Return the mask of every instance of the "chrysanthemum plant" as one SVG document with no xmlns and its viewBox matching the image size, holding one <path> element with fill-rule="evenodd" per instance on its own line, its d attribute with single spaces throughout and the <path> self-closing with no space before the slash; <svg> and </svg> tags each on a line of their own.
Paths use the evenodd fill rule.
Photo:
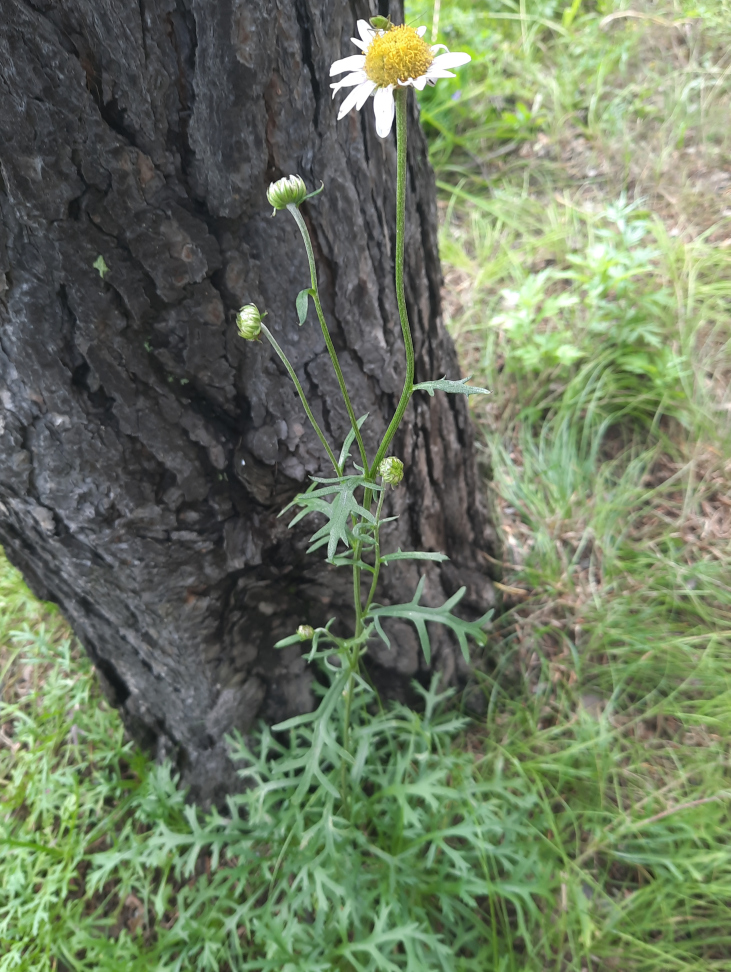
<svg viewBox="0 0 731 972">
<path fill-rule="evenodd" d="M 425 27 L 395 26 L 387 18 L 375 17 L 369 22 L 358 20 L 359 38 L 351 39 L 361 52 L 332 63 L 331 76 L 350 72 L 332 87 L 334 96 L 341 88 L 352 88 L 340 107 L 338 120 L 354 108 L 359 110 L 372 95 L 378 136 L 389 137 L 395 115 L 397 147 L 396 237 L 395 272 L 396 296 L 406 355 L 406 374 L 403 390 L 392 419 L 373 458 L 369 458 L 360 429 L 368 416 L 357 417 L 322 309 L 312 243 L 299 206 L 322 190 L 309 193 L 300 176 L 289 176 L 271 184 L 266 195 L 275 212 L 287 209 L 300 229 L 309 261 L 310 285 L 297 296 L 296 309 L 300 326 L 306 321 L 310 298 L 313 302 L 352 428 L 337 455 L 315 418 L 297 374 L 254 304 L 241 308 L 237 320 L 240 335 L 249 341 L 265 336 L 284 365 L 297 390 L 304 409 L 332 465 L 333 478 L 313 477 L 311 488 L 296 497 L 283 512 L 298 508 L 290 527 L 314 512 L 326 521 L 313 533 L 309 552 L 325 548 L 328 562 L 352 572 L 355 623 L 351 636 L 343 637 L 332 630 L 335 618 L 319 629 L 303 624 L 296 633 L 275 645 L 279 648 L 302 642 L 312 642 L 307 660 L 320 662 L 329 674 L 330 684 L 317 711 L 291 719 L 274 728 L 285 730 L 313 722 L 326 726 L 335 706 L 343 704 L 342 739 L 338 749 L 343 761 L 343 802 L 347 803 L 347 765 L 355 760 L 349 749 L 353 695 L 366 696 L 373 691 L 361 675 L 361 662 L 371 640 L 378 636 L 391 647 L 382 620 L 396 617 L 414 623 L 428 664 L 432 655 L 428 624 L 442 624 L 452 631 L 468 661 L 468 637 L 483 646 L 489 613 L 475 622 L 465 621 L 452 612 L 466 592 L 464 587 L 439 607 L 421 605 L 424 576 L 409 603 L 384 606 L 375 601 L 381 569 L 395 560 L 444 561 L 447 556 L 433 551 L 383 551 L 380 534 L 387 486 L 396 489 L 405 474 L 402 460 L 388 453 L 413 393 L 488 394 L 487 390 L 466 384 L 468 379 L 450 380 L 446 378 L 415 384 L 413 345 L 404 292 L 404 262 L 407 120 L 407 99 L 410 86 L 419 90 L 453 74 L 448 69 L 470 61 L 468 54 L 447 52 L 443 45 L 429 46 L 424 40 Z M 319 778 L 319 747 L 314 747 L 308 765 L 303 767 L 303 795 L 312 776 Z M 355 445 L 359 461 L 350 459 Z"/>
</svg>

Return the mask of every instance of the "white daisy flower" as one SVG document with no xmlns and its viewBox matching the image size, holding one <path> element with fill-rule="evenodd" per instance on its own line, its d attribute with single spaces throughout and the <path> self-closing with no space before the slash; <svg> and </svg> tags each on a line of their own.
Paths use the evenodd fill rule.
<svg viewBox="0 0 731 972">
<path fill-rule="evenodd" d="M 383 138 L 387 137 L 392 127 L 395 112 L 394 89 L 398 86 L 412 86 L 422 91 L 426 84 L 434 85 L 438 79 L 456 77 L 449 69 L 457 67 L 471 61 L 471 56 L 465 53 L 449 52 L 444 44 L 429 46 L 423 39 L 427 27 L 412 28 L 405 25 L 378 30 L 362 19 L 357 23 L 360 39 L 350 39 L 363 52 L 336 61 L 331 65 L 330 76 L 351 72 L 331 86 L 334 95 L 341 88 L 352 87 L 342 104 L 338 116 L 338 121 L 353 109 L 360 110 L 370 95 L 374 94 L 374 108 L 378 135 Z M 438 53 L 441 48 L 445 53 Z"/>
</svg>

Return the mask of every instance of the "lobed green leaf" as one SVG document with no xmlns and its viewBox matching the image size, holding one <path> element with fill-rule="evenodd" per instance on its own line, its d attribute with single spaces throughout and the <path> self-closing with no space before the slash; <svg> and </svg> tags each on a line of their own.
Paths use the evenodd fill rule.
<svg viewBox="0 0 731 972">
<path fill-rule="evenodd" d="M 357 526 L 357 534 L 348 522 L 352 519 L 354 526 L 360 518 L 367 524 L 375 525 L 375 519 L 372 513 L 360 505 L 354 495 L 357 488 L 369 488 L 380 491 L 381 487 L 371 483 L 361 475 L 329 479 L 313 478 L 313 485 L 304 493 L 298 495 L 282 512 L 286 512 L 294 506 L 300 506 L 301 510 L 293 518 L 289 525 L 290 529 L 306 515 L 314 512 L 322 514 L 327 520 L 326 524 L 314 533 L 307 552 L 311 552 L 327 544 L 327 558 L 331 563 L 340 541 L 349 549 L 356 540 L 363 540 L 362 525 Z M 325 501 L 322 497 L 334 495 L 332 502 Z M 319 488 L 314 488 L 317 483 L 324 484 Z"/>
<path fill-rule="evenodd" d="M 452 614 L 452 608 L 456 606 L 464 595 L 467 588 L 463 587 L 439 607 L 430 607 L 419 604 L 426 577 L 421 577 L 412 601 L 404 604 L 372 607 L 367 616 L 373 619 L 375 629 L 386 645 L 390 648 L 390 641 L 381 624 L 382 618 L 398 618 L 410 621 L 416 628 L 427 664 L 431 659 L 431 643 L 426 623 L 438 623 L 450 628 L 457 638 L 465 660 L 469 662 L 468 636 L 481 646 L 487 642 L 487 636 L 483 628 L 492 616 L 492 611 L 488 612 L 476 622 L 468 622 Z"/>
</svg>

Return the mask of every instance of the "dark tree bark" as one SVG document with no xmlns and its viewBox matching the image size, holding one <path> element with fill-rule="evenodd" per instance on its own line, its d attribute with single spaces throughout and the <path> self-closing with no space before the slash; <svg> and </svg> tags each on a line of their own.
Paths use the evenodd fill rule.
<svg viewBox="0 0 731 972">
<path fill-rule="evenodd" d="M 269 311 L 268 323 L 296 366 L 324 428 L 340 443 L 348 425 L 318 327 L 296 325 L 294 296 L 308 281 L 306 260 L 294 222 L 284 212 L 272 220 L 264 191 L 271 180 L 296 171 L 314 188 L 323 179 L 327 192 L 304 208 L 314 238 L 326 310 L 359 414 L 370 412 L 366 438 L 372 451 L 402 388 L 404 360 L 392 279 L 395 143 L 375 135 L 371 105 L 337 124 L 328 86 L 330 61 L 347 54 L 357 18 L 379 12 L 356 0 L 0 0 L 0 542 L 37 594 L 58 603 L 97 666 L 102 683 L 136 739 L 176 759 L 197 799 L 215 799 L 235 782 L 223 734 L 307 710 L 314 701 L 299 650 L 273 651 L 272 644 L 302 622 L 319 624 L 348 604 L 351 580 L 304 553 L 308 530 L 288 531 L 279 509 L 327 464 L 283 369 L 268 346 L 246 344 L 237 337 L 233 316 L 241 303 L 254 302 Z M 445 551 L 453 560 L 430 574 L 429 595 L 439 597 L 467 584 L 466 611 L 483 611 L 493 597 L 483 558 L 494 542 L 475 471 L 473 438 L 463 398 L 418 394 L 395 446 L 407 466 L 406 486 L 391 494 L 400 521 L 390 528 L 389 545 Z M 411 118 L 407 288 L 417 353 L 417 380 L 458 374 L 454 349 L 441 326 L 434 184 L 415 110 Z M 403 626 L 393 652 L 374 647 L 374 670 L 391 692 L 426 670 L 413 633 Z M 414 566 L 388 572 L 381 600 L 410 598 L 419 573 Z M 459 680 L 460 653 L 443 640 L 434 661 L 450 681 Z"/>
</svg>

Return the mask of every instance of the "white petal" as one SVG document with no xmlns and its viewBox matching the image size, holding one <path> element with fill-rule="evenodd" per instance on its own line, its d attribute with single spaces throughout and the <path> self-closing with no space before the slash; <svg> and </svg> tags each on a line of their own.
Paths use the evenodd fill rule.
<svg viewBox="0 0 731 972">
<path fill-rule="evenodd" d="M 428 83 L 433 85 L 437 79 L 448 78 L 453 78 L 457 76 L 454 73 L 436 68 L 432 65 L 427 70 L 425 77 Z"/>
<path fill-rule="evenodd" d="M 351 38 L 351 42 L 356 46 L 362 51 L 366 51 L 370 43 L 355 38 Z"/>
<path fill-rule="evenodd" d="M 416 78 L 411 78 L 404 81 L 399 80 L 398 84 L 403 87 L 407 86 L 411 86 L 420 91 L 423 91 L 428 79 L 426 74 Z"/>
<path fill-rule="evenodd" d="M 448 52 L 437 56 L 434 60 L 432 66 L 441 69 L 454 68 L 465 64 L 471 61 L 471 56 L 465 53 L 453 52 Z"/>
<path fill-rule="evenodd" d="M 416 29 L 416 32 L 419 37 L 423 37 L 426 32 L 427 28 L 426 26 L 421 26 Z"/>
<path fill-rule="evenodd" d="M 341 105 L 338 115 L 338 120 L 340 120 L 352 110 L 352 108 L 357 106 L 360 108 L 370 92 L 370 85 L 373 83 L 369 81 L 364 84 L 354 88 L 349 93 Z M 362 101 L 358 104 L 360 98 L 362 94 L 362 88 L 366 88 L 367 92 Z"/>
<path fill-rule="evenodd" d="M 438 50 L 442 49 L 448 51 L 447 45 L 443 44 L 436 44 L 431 46 L 431 50 L 432 54 L 436 54 Z"/>
<path fill-rule="evenodd" d="M 357 23 L 357 28 L 362 40 L 369 43 L 373 38 L 373 37 L 376 32 L 367 21 L 360 19 Z"/>
<path fill-rule="evenodd" d="M 333 91 L 333 98 L 336 91 L 344 87 L 350 87 L 354 85 L 363 83 L 367 78 L 365 71 L 358 71 L 348 75 L 336 83 L 329 85 Z"/>
<path fill-rule="evenodd" d="M 360 110 L 369 96 L 377 87 L 376 83 L 369 79 L 357 88 L 358 93 L 358 98 L 355 105 L 356 110 Z"/>
<path fill-rule="evenodd" d="M 332 64 L 330 71 L 330 77 L 347 71 L 359 70 L 363 68 L 365 64 L 365 57 L 362 55 L 352 55 L 336 61 Z"/>
<path fill-rule="evenodd" d="M 377 134 L 382 138 L 386 138 L 391 130 L 395 113 L 395 104 L 392 86 L 378 88 L 374 97 L 374 109 Z"/>
</svg>

